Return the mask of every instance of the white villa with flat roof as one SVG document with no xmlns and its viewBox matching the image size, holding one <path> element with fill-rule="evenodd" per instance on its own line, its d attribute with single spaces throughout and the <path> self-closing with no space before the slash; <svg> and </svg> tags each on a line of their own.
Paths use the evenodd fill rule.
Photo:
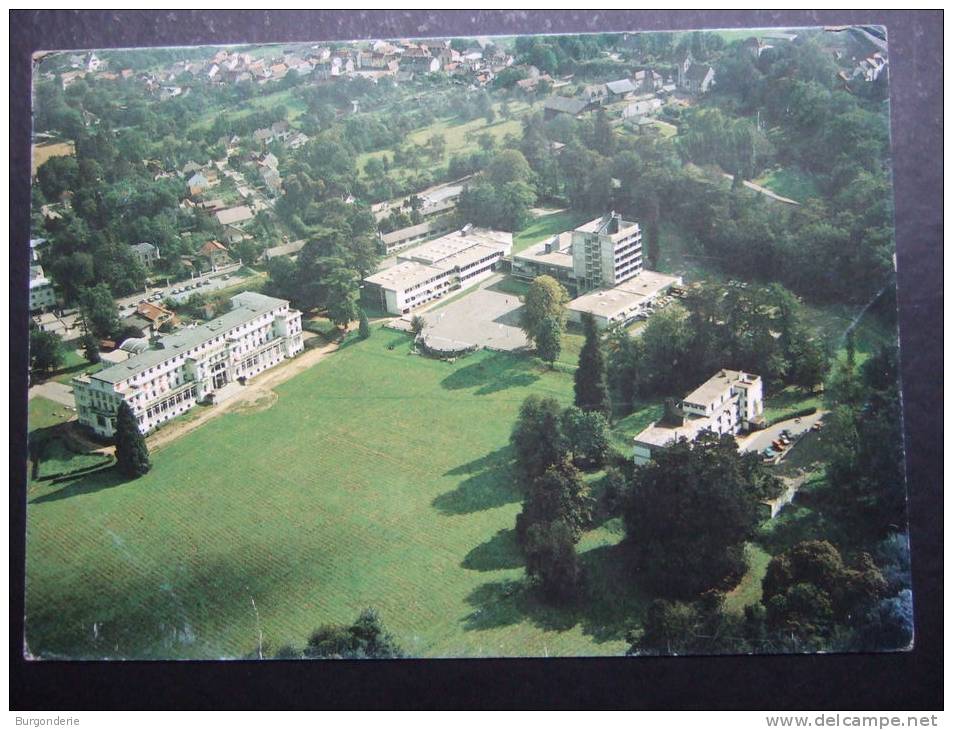
<svg viewBox="0 0 953 730">
<path fill-rule="evenodd" d="M 441 297 L 448 292 L 472 286 L 491 275 L 498 262 L 512 250 L 512 234 L 504 232 L 466 226 L 460 230 L 398 254 L 396 264 L 364 279 L 364 298 L 381 309 L 396 315 L 409 313 L 414 308 Z"/>
<path fill-rule="evenodd" d="M 42 268 L 40 265 L 32 265 L 30 269 L 29 292 L 29 308 L 30 312 L 42 311 L 56 305 L 56 297 L 52 282 L 46 277 Z"/>
<path fill-rule="evenodd" d="M 157 347 L 144 350 L 122 362 L 99 372 L 74 378 L 72 382 L 78 420 L 101 436 L 110 437 L 115 434 L 115 418 L 120 402 L 126 400 L 138 420 L 140 431 L 146 433 L 166 421 L 189 410 L 199 402 L 233 381 L 254 376 L 303 351 L 301 313 L 291 308 L 288 301 L 270 297 L 254 292 L 244 292 L 231 298 L 232 309 L 224 315 L 201 325 L 183 329 L 160 340 Z"/>
<path fill-rule="evenodd" d="M 647 427 L 634 438 L 633 458 L 637 465 L 646 464 L 658 450 L 665 448 L 681 440 L 693 441 L 700 433 L 707 430 L 717 434 L 737 434 L 762 420 L 763 406 L 763 390 L 760 376 L 733 370 L 722 370 L 686 396 L 675 408 L 675 412 Z"/>
</svg>

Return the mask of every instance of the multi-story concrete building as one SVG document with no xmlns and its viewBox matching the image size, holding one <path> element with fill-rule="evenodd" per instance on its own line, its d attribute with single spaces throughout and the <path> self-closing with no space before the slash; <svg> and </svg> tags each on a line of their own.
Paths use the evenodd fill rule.
<svg viewBox="0 0 953 730">
<path fill-rule="evenodd" d="M 579 323 L 584 312 L 592 313 L 599 329 L 626 324 L 644 312 L 675 285 L 681 284 L 681 278 L 643 269 L 641 231 L 638 222 L 625 220 L 613 211 L 571 231 L 556 235 L 513 256 L 512 275 L 529 281 L 540 275 L 551 276 L 564 285 L 571 295 L 576 297 L 568 306 L 570 320 Z"/>
<path fill-rule="evenodd" d="M 138 262 L 145 268 L 151 268 L 160 257 L 158 248 L 153 244 L 146 242 L 142 242 L 131 245 L 130 249 Z"/>
<path fill-rule="evenodd" d="M 364 281 L 363 294 L 365 301 L 389 313 L 398 315 L 408 313 L 413 309 L 442 296 L 448 292 L 472 286 L 490 275 L 502 258 L 510 253 L 512 246 L 512 233 L 466 227 L 399 254 L 395 265 L 367 277 Z"/>
<path fill-rule="evenodd" d="M 600 286 L 613 287 L 639 274 L 642 269 L 642 250 L 641 229 L 637 222 L 623 220 L 620 214 L 611 213 L 589 222 L 573 230 L 572 237 L 573 271 L 581 291 L 587 291 Z"/>
<path fill-rule="evenodd" d="M 52 282 L 45 276 L 42 267 L 38 265 L 32 265 L 30 269 L 29 296 L 29 306 L 30 312 L 42 311 L 56 305 L 56 297 Z"/>
<path fill-rule="evenodd" d="M 301 312 L 290 308 L 289 302 L 253 292 L 244 292 L 231 298 L 232 310 L 204 324 L 184 329 L 159 341 L 157 345 L 100 372 L 74 378 L 72 383 L 79 422 L 104 437 L 113 437 L 115 430 L 115 418 L 120 401 L 127 401 L 137 418 L 140 430 L 144 433 L 188 410 L 230 383 L 252 377 L 303 351 Z"/>
<path fill-rule="evenodd" d="M 761 377 L 742 371 L 722 370 L 690 393 L 678 404 L 667 408 L 666 416 L 645 429 L 635 437 L 633 456 L 635 463 L 640 465 L 648 462 L 657 451 L 681 440 L 693 441 L 702 431 L 710 431 L 717 434 L 736 434 L 760 423 L 763 419 L 763 391 Z"/>
</svg>

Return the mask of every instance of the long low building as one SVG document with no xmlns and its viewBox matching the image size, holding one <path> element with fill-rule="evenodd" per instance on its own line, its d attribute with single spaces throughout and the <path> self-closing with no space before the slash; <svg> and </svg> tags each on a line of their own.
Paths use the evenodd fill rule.
<svg viewBox="0 0 953 730">
<path fill-rule="evenodd" d="M 460 230 L 406 251 L 398 256 L 396 264 L 364 279 L 363 294 L 365 301 L 394 315 L 407 314 L 413 309 L 441 297 L 448 292 L 472 286 L 491 274 L 497 265 L 512 250 L 512 233 L 466 227 Z"/>
<path fill-rule="evenodd" d="M 291 308 L 288 301 L 270 297 L 254 292 L 244 292 L 231 298 L 232 309 L 220 317 L 203 324 L 183 329 L 158 341 L 156 345 L 99 372 L 74 378 L 72 382 L 78 420 L 101 436 L 112 437 L 115 432 L 115 419 L 120 402 L 127 401 L 138 421 L 140 430 L 144 433 L 188 410 L 230 383 L 250 378 L 303 351 L 301 313 Z"/>
<path fill-rule="evenodd" d="M 665 416 L 642 431 L 634 439 L 633 460 L 638 465 L 645 464 L 659 451 L 681 440 L 693 441 L 702 431 L 710 431 L 717 434 L 737 434 L 763 422 L 763 390 L 761 377 L 741 371 L 723 369 L 690 393 L 678 404 L 667 404 Z"/>
<path fill-rule="evenodd" d="M 569 320 L 581 324 L 582 313 L 592 314 L 599 329 L 604 329 L 616 325 L 624 325 L 630 322 L 673 288 L 682 284 L 682 277 L 672 276 L 649 270 L 643 269 L 639 274 L 614 287 L 596 289 L 572 300 L 567 306 Z"/>
</svg>

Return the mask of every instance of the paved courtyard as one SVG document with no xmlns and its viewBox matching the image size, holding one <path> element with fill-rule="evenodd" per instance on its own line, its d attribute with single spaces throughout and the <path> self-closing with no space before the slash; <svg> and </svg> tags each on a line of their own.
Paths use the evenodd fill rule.
<svg viewBox="0 0 953 730">
<path fill-rule="evenodd" d="M 500 350 L 514 350 L 529 346 L 525 335 L 518 325 L 522 304 L 517 296 L 492 289 L 493 285 L 502 280 L 502 275 L 494 275 L 461 297 L 445 305 L 428 310 L 421 315 L 426 323 L 423 333 L 425 341 L 443 349 L 451 342 Z"/>
</svg>

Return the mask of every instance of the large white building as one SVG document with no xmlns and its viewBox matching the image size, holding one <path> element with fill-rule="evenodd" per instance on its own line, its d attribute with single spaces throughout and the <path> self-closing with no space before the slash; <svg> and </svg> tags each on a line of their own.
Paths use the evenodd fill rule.
<svg viewBox="0 0 953 730">
<path fill-rule="evenodd" d="M 56 305 L 56 297 L 52 282 L 45 276 L 42 267 L 38 265 L 32 265 L 30 269 L 29 296 L 29 306 L 30 312 L 42 311 Z"/>
<path fill-rule="evenodd" d="M 404 314 L 449 292 L 472 286 L 492 274 L 495 267 L 512 250 L 512 233 L 466 227 L 399 254 L 396 264 L 364 279 L 363 298 L 380 309 L 396 315 Z"/>
<path fill-rule="evenodd" d="M 754 374 L 731 370 L 722 370 L 690 393 L 663 418 L 646 428 L 635 437 L 633 456 L 635 463 L 639 465 L 647 463 L 658 450 L 665 448 L 683 439 L 691 442 L 702 432 L 707 430 L 717 434 L 736 434 L 762 421 L 763 405 L 763 391 L 761 378 Z"/>
<path fill-rule="evenodd" d="M 85 375 L 72 379 L 78 421 L 106 438 L 114 435 L 116 413 L 121 401 L 125 400 L 136 416 L 143 434 L 188 410 L 229 383 L 254 376 L 303 350 L 301 313 L 291 308 L 289 302 L 253 292 L 244 292 L 231 298 L 232 309 L 220 317 L 203 324 L 181 330 L 160 340 L 157 346 L 143 351 L 118 364 L 91 375 Z"/>
<path fill-rule="evenodd" d="M 550 275 L 577 295 L 567 307 L 570 321 L 580 322 L 583 313 L 592 313 L 600 330 L 615 325 L 623 325 L 634 319 L 674 286 L 682 283 L 681 278 L 643 269 L 641 231 L 638 222 L 624 220 L 621 215 L 612 212 L 574 229 L 536 244 L 513 256 L 512 272 L 514 276 L 529 280 L 541 275 Z"/>
</svg>

